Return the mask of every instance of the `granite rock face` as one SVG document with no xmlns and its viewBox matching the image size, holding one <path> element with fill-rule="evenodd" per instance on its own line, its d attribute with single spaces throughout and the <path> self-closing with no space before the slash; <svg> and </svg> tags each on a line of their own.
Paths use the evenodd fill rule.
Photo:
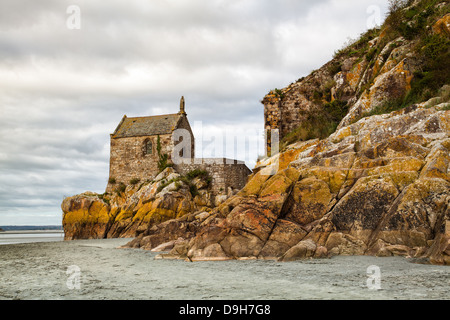
<svg viewBox="0 0 450 320">
<path fill-rule="evenodd" d="M 179 218 L 189 213 L 201 210 L 209 211 L 215 206 L 216 196 L 210 190 L 208 176 L 196 177 L 189 181 L 171 168 L 167 168 L 153 180 L 145 183 L 127 186 L 123 186 L 123 189 L 107 194 L 99 194 L 88 192 L 64 199 L 61 206 L 63 213 L 63 224 L 66 240 L 129 237 L 135 237 L 148 229 L 152 226 L 172 219 Z M 230 197 L 234 191 L 229 191 Z"/>
<path fill-rule="evenodd" d="M 450 157 L 450 112 L 446 103 L 428 109 L 425 103 L 414 108 L 394 112 L 389 114 L 365 118 L 349 126 L 345 126 L 327 139 L 295 143 L 286 152 L 298 150 L 297 155 L 286 167 L 279 167 L 282 154 L 258 164 L 251 179 L 244 189 L 210 212 L 202 214 L 191 214 L 179 219 L 172 220 L 143 233 L 130 243 L 130 247 L 151 249 L 165 242 L 176 240 L 180 236 L 186 240 L 184 251 L 179 257 L 193 260 L 260 259 L 278 259 L 282 261 L 338 255 L 366 255 L 387 256 L 398 255 L 417 258 L 425 258 L 434 263 L 450 264 L 450 173 L 449 169 Z"/>
</svg>

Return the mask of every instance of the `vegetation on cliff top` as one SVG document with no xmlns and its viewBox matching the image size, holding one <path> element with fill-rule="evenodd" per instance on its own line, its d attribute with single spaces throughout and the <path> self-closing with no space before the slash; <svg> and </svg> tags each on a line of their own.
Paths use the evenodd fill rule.
<svg viewBox="0 0 450 320">
<path fill-rule="evenodd" d="M 288 145 L 297 141 L 304 141 L 315 138 L 324 139 L 334 132 L 351 107 L 365 94 L 368 96 L 378 76 L 385 72 L 384 67 L 396 52 L 400 50 L 402 46 L 408 49 L 402 57 L 409 56 L 409 67 L 412 71 L 411 80 L 407 84 L 403 93 L 385 100 L 371 110 L 360 113 L 360 118 L 353 119 L 352 123 L 368 115 L 387 113 L 429 100 L 434 97 L 439 97 L 438 103 L 448 101 L 449 97 L 448 90 L 450 69 L 450 33 L 444 23 L 436 23 L 450 13 L 450 3 L 445 0 L 423 0 L 419 1 L 389 0 L 389 11 L 384 23 L 380 28 L 371 29 L 361 34 L 360 38 L 349 43 L 343 48 L 335 52 L 333 59 L 322 68 L 327 71 L 329 77 L 321 79 L 326 83 L 315 84 L 314 74 L 317 70 L 307 77 L 300 79 L 297 83 L 301 86 L 316 86 L 309 98 L 317 108 L 313 112 L 301 110 L 304 114 L 306 120 L 298 127 L 282 138 L 281 150 Z M 355 68 L 360 68 L 360 77 L 351 94 L 343 92 L 336 83 L 336 78 L 343 70 L 343 64 L 350 60 L 352 64 L 348 69 L 351 74 Z M 274 93 L 283 102 L 289 90 L 278 90 Z"/>
<path fill-rule="evenodd" d="M 197 178 L 204 181 L 203 187 L 209 187 L 211 183 L 212 179 L 206 170 L 195 169 L 189 172 L 185 175 L 181 175 L 169 180 L 163 180 L 163 183 L 158 187 L 157 192 L 161 191 L 170 184 L 175 183 L 176 191 L 182 186 L 181 182 L 187 185 L 192 196 L 194 197 L 199 195 L 198 189 L 196 185 L 193 180 Z"/>
<path fill-rule="evenodd" d="M 415 5 L 409 5 L 411 1 L 406 2 L 406 9 L 401 7 L 391 14 L 386 21 L 390 28 L 393 36 L 400 35 L 410 41 L 416 41 L 414 52 L 421 63 L 421 70 L 415 73 L 411 86 L 411 90 L 405 97 L 401 107 L 405 107 L 410 104 L 423 102 L 437 95 L 440 88 L 444 85 L 449 83 L 450 65 L 450 41 L 448 32 L 444 29 L 437 33 L 431 28 L 438 19 L 450 11 L 450 5 L 447 1 L 429 0 L 420 1 Z"/>
</svg>

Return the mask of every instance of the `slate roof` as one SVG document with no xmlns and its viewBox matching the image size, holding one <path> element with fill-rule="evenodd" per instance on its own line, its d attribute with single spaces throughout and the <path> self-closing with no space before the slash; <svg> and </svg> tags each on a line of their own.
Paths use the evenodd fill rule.
<svg viewBox="0 0 450 320">
<path fill-rule="evenodd" d="M 135 117 L 129 118 L 125 115 L 112 135 L 112 138 L 134 137 L 139 136 L 145 136 L 158 135 L 171 134 L 173 130 L 177 128 L 179 122 L 183 116 L 179 114 L 170 114 L 166 115 L 162 115 L 145 117 Z"/>
</svg>

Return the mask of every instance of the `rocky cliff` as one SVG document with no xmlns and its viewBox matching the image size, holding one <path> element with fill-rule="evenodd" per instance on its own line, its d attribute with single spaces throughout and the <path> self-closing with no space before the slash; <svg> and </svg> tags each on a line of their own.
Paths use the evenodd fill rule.
<svg viewBox="0 0 450 320">
<path fill-rule="evenodd" d="M 351 41 L 346 47 L 336 51 L 332 60 L 306 77 L 302 77 L 285 88 L 272 90 L 263 99 L 266 129 L 279 129 L 281 138 L 281 149 L 299 140 L 307 140 L 315 138 L 324 139 L 336 130 L 354 123 L 360 119 L 371 115 L 387 113 L 429 100 L 436 96 L 435 105 L 439 100 L 447 100 L 450 93 L 448 87 L 444 87 L 448 82 L 450 71 L 449 47 L 450 23 L 449 4 L 445 1 L 424 1 L 415 2 L 406 8 L 394 10 L 382 27 L 369 30 L 361 35 L 359 39 Z"/>
<path fill-rule="evenodd" d="M 177 191 L 155 193 L 158 181 L 138 189 L 130 187 L 121 195 L 106 201 L 98 195 L 89 194 L 66 199 L 63 204 L 65 227 L 67 238 L 84 237 L 90 234 L 103 237 L 122 236 L 137 236 L 126 247 L 154 250 L 172 250 L 167 254 L 161 254 L 158 258 L 180 258 L 192 260 L 267 259 L 291 260 L 346 255 L 406 256 L 439 264 L 450 264 L 450 116 L 449 55 L 450 19 L 448 2 L 424 0 L 405 3 L 391 10 L 391 14 L 380 29 L 370 30 L 348 46 L 338 51 L 332 61 L 286 88 L 272 91 L 262 100 L 265 106 L 280 108 L 283 112 L 283 121 L 272 120 L 270 112 L 266 117 L 266 125 L 280 125 L 282 136 L 281 152 L 258 162 L 246 186 L 236 194 L 215 203 L 190 197 L 187 190 L 179 196 Z M 206 210 L 199 208 L 199 200 L 202 205 L 208 203 Z"/>
<path fill-rule="evenodd" d="M 151 226 L 172 219 L 178 218 L 190 212 L 203 212 L 211 211 L 214 206 L 221 203 L 233 194 L 233 190 L 228 190 L 228 194 L 216 195 L 211 191 L 210 185 L 211 179 L 206 172 L 199 170 L 192 171 L 182 176 L 172 168 L 167 168 L 151 181 L 131 184 L 127 186 L 123 184 L 118 186 L 113 192 L 101 194 L 87 192 L 71 197 L 65 198 L 61 206 L 63 213 L 63 225 L 66 240 L 126 237 L 134 237 L 147 230 Z"/>
</svg>

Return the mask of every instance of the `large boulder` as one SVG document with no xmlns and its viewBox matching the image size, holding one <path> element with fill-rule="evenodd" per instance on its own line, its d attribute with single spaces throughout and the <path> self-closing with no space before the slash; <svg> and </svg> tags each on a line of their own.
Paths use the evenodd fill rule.
<svg viewBox="0 0 450 320">
<path fill-rule="evenodd" d="M 69 240 L 81 238 L 92 239 L 104 238 L 108 228 L 111 218 L 109 205 L 99 198 L 97 194 L 91 192 L 87 192 L 78 196 L 70 197 L 63 200 L 61 207 L 64 213 L 63 226 L 65 233 L 65 239 Z"/>
</svg>

